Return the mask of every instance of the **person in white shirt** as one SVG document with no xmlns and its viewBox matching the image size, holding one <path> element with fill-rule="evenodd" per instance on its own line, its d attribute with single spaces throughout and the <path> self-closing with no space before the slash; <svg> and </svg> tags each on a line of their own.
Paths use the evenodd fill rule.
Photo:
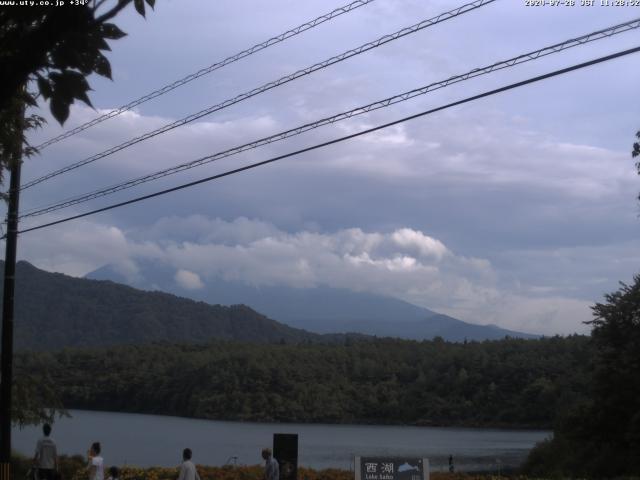
<svg viewBox="0 0 640 480">
<path fill-rule="evenodd" d="M 186 447 L 183 451 L 183 463 L 181 464 L 179 473 L 178 480 L 200 480 L 197 470 L 194 464 L 191 460 L 192 456 L 192 450 Z"/>
<path fill-rule="evenodd" d="M 37 444 L 34 459 L 34 465 L 37 470 L 39 480 L 54 480 L 54 472 L 58 469 L 57 460 L 57 450 L 55 442 L 50 438 L 51 428 L 50 424 L 44 424 L 43 429 L 44 437 L 37 442 Z"/>
<path fill-rule="evenodd" d="M 268 448 L 264 448 L 262 451 L 262 457 L 265 461 L 264 480 L 279 480 L 279 466 L 278 462 L 272 455 L 272 451 Z"/>
<path fill-rule="evenodd" d="M 89 480 L 104 480 L 104 461 L 101 455 L 101 446 L 99 442 L 94 442 L 88 452 L 88 458 Z"/>
</svg>

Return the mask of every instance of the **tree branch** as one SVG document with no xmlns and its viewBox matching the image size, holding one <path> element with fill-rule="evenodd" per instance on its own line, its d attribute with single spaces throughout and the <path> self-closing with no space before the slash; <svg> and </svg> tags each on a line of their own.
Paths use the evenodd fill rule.
<svg viewBox="0 0 640 480">
<path fill-rule="evenodd" d="M 107 0 L 98 0 L 96 3 L 96 0 L 94 0 L 94 5 L 93 9 L 95 13 Z"/>
<path fill-rule="evenodd" d="M 132 0 L 119 0 L 118 5 L 117 5 L 99 17 L 95 19 L 95 23 L 101 24 L 108 20 L 114 17 L 123 9 L 129 4 L 130 4 Z"/>
</svg>

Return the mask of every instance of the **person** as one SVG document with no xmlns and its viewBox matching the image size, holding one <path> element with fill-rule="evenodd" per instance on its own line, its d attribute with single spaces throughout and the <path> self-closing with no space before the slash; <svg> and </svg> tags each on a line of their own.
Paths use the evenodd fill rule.
<svg viewBox="0 0 640 480">
<path fill-rule="evenodd" d="M 262 457 L 265 461 L 264 480 L 279 480 L 279 465 L 277 459 L 273 458 L 271 449 L 265 447 L 262 451 Z"/>
<path fill-rule="evenodd" d="M 109 470 L 110 475 L 108 479 L 109 480 L 119 480 L 119 471 L 117 467 L 113 466 L 111 466 Z"/>
<path fill-rule="evenodd" d="M 454 468 L 453 457 L 451 454 L 449 457 L 449 471 L 450 473 L 454 473 Z"/>
<path fill-rule="evenodd" d="M 192 456 L 192 452 L 190 448 L 185 448 L 183 451 L 183 463 L 181 464 L 179 473 L 178 480 L 200 480 L 197 470 L 194 464 L 191 460 Z"/>
<path fill-rule="evenodd" d="M 37 442 L 34 459 L 34 464 L 37 474 L 37 478 L 40 480 L 54 480 L 58 465 L 56 443 L 49 437 L 52 429 L 48 423 L 43 424 L 43 431 L 44 437 Z"/>
<path fill-rule="evenodd" d="M 91 446 L 88 452 L 88 460 L 89 476 L 89 480 L 104 480 L 104 460 L 101 454 L 101 447 L 100 442 L 94 442 Z"/>
</svg>

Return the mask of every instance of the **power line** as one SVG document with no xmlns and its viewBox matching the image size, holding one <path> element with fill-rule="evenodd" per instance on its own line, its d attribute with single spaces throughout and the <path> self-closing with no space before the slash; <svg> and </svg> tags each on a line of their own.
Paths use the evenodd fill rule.
<svg viewBox="0 0 640 480">
<path fill-rule="evenodd" d="M 477 0 L 428 19 L 424 20 L 412 26 L 404 28 L 396 32 L 389 34 L 306 68 L 302 69 L 227 100 L 187 116 L 181 119 L 149 132 L 97 154 L 28 182 L 22 186 L 22 190 L 26 189 L 57 176 L 98 160 L 153 137 L 161 134 L 248 99 L 272 89 L 335 64 L 403 37 L 471 11 L 493 2 L 497 0 Z"/>
<path fill-rule="evenodd" d="M 455 83 L 527 62 L 580 45 L 604 38 L 640 27 L 640 18 L 603 29 L 575 38 L 483 67 L 474 69 L 466 73 L 454 76 L 442 81 L 432 83 L 426 86 L 412 90 L 363 106 L 309 123 L 266 137 L 179 165 L 117 184 L 71 198 L 42 207 L 33 208 L 23 214 L 20 218 L 36 216 L 52 212 L 127 189 L 173 174 L 212 162 L 275 142 L 286 139 L 317 128 L 405 101 Z"/>
<path fill-rule="evenodd" d="M 358 132 L 268 159 L 194 181 L 146 195 L 55 221 L 39 225 L 22 230 L 17 233 L 24 233 L 45 228 L 128 205 L 174 192 L 265 165 L 287 158 L 335 144 L 402 123 L 453 107 L 537 82 L 621 57 L 640 51 L 640 46 L 626 50 L 568 67 L 492 90 L 441 106 Z"/>
<path fill-rule="evenodd" d="M 319 25 L 374 1 L 375 0 L 357 0 L 347 5 L 337 8 L 332 11 L 251 47 L 177 80 L 131 102 L 70 130 L 50 139 L 35 148 L 41 150 L 51 145 L 96 125 L 104 121 L 119 115 L 141 104 L 169 92 L 194 80 L 237 61 L 302 33 Z"/>
</svg>

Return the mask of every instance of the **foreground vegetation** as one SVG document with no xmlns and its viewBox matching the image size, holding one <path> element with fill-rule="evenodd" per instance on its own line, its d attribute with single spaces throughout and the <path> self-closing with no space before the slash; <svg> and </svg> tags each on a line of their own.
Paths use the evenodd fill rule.
<svg viewBox="0 0 640 480">
<path fill-rule="evenodd" d="M 17 370 L 39 384 L 53 383 L 63 405 L 71 408 L 172 415 L 225 420 L 346 423 L 375 423 L 460 426 L 550 427 L 557 413 L 584 399 L 587 382 L 587 367 L 591 354 L 589 337 L 574 336 L 527 340 L 512 339 L 456 344 L 437 340 L 420 342 L 386 339 L 359 342 L 350 341 L 342 345 L 265 345 L 216 342 L 205 345 L 169 345 L 125 346 L 97 349 L 71 349 L 56 353 L 32 353 L 19 355 L 16 360 Z"/>
<path fill-rule="evenodd" d="M 598 478 L 608 478 L 629 475 L 640 475 L 640 275 L 635 277 L 633 285 L 622 285 L 619 290 L 605 297 L 606 302 L 597 304 L 593 307 L 594 315 L 592 334 L 593 354 L 588 396 L 581 401 L 573 403 L 571 408 L 558 417 L 553 439 L 542 443 L 532 451 L 525 467 L 530 473 L 559 476 L 586 476 Z"/>
<path fill-rule="evenodd" d="M 197 467 L 201 480 L 264 480 L 264 468 L 260 465 L 235 467 L 231 466 L 217 467 L 198 465 Z M 178 468 L 154 467 L 145 468 L 133 467 L 124 467 L 120 469 L 120 480 L 175 480 L 178 475 Z M 84 458 L 77 456 L 69 457 L 65 456 L 60 458 L 61 478 L 65 480 L 84 480 L 89 477 Z M 353 471 L 334 469 L 317 470 L 306 468 L 298 468 L 298 476 L 299 480 L 353 480 L 354 476 Z M 433 480 L 493 480 L 506 477 L 498 477 L 490 474 L 484 475 L 479 474 L 447 473 L 434 472 L 429 476 Z M 13 462 L 17 470 L 14 470 L 15 478 L 24 478 L 31 462 L 23 457 L 16 457 Z M 509 476 L 513 480 L 535 480 L 531 477 L 516 476 Z"/>
<path fill-rule="evenodd" d="M 204 345 L 156 345 L 66 350 L 56 353 L 27 353 L 17 356 L 18 378 L 26 378 L 39 387 L 30 391 L 57 394 L 59 403 L 69 407 L 245 420 L 405 423 L 432 425 L 553 426 L 555 436 L 534 448 L 523 470 L 533 478 L 629 478 L 640 473 L 640 290 L 640 275 L 631 284 L 606 297 L 606 303 L 595 304 L 592 337 L 545 338 L 537 340 L 509 340 L 453 344 L 438 340 L 419 342 L 385 339 L 358 341 L 349 338 L 343 345 L 240 344 L 220 341 Z M 206 478 L 252 479 L 252 469 L 206 469 Z M 123 478 L 169 479 L 171 469 L 148 469 Z M 308 478 L 342 479 L 341 473 L 316 472 Z"/>
<path fill-rule="evenodd" d="M 156 345 L 66 350 L 56 353 L 27 353 L 17 356 L 17 378 L 30 379 L 24 392 L 48 392 L 66 407 L 177 415 L 219 419 L 282 421 L 399 423 L 429 425 L 554 426 L 554 437 L 535 447 L 523 469 L 529 476 L 545 478 L 630 478 L 640 471 L 640 275 L 631 286 L 624 285 L 594 308 L 592 337 L 545 338 L 537 340 L 506 339 L 499 341 L 453 344 L 438 340 L 419 342 L 385 339 L 361 341 L 349 339 L 342 345 L 294 344 L 240 344 L 220 341 L 204 345 Z M 148 470 L 149 479 L 163 480 L 164 470 Z M 226 478 L 227 471 L 213 470 L 209 478 Z M 25 394 L 34 404 L 53 404 Z M 253 478 L 249 470 L 237 470 L 248 479 Z"/>
</svg>

